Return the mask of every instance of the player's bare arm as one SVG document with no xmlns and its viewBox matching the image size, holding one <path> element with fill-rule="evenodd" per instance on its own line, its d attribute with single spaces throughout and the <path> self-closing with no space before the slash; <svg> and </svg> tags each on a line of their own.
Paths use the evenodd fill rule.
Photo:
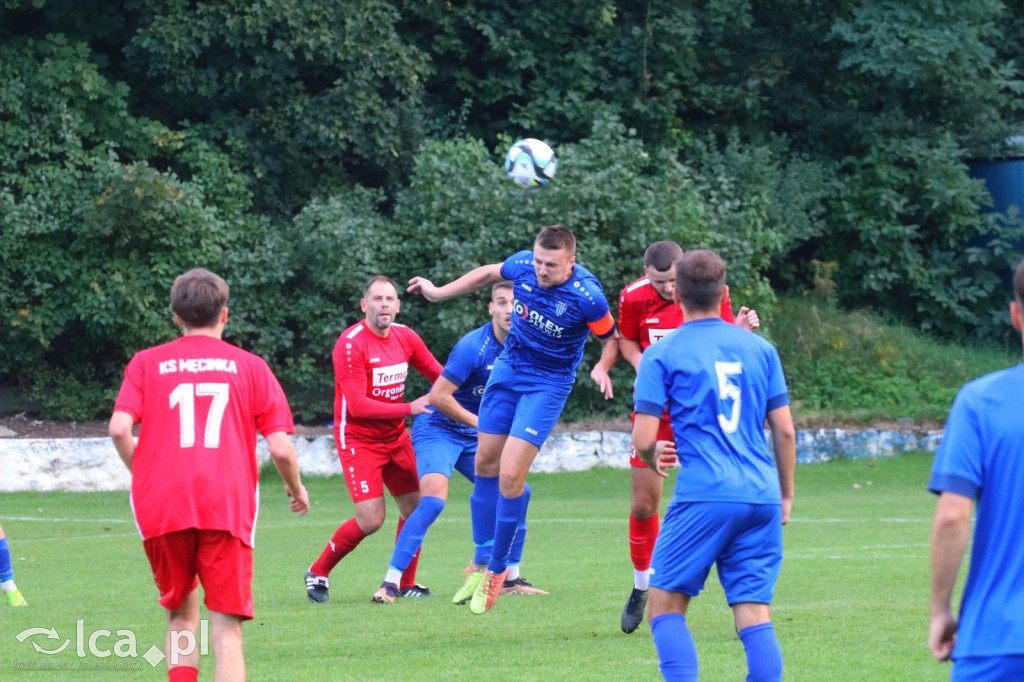
<svg viewBox="0 0 1024 682">
<path fill-rule="evenodd" d="M 785 526 L 788 522 L 794 497 L 794 477 L 796 457 L 796 438 L 790 406 L 786 405 L 767 412 L 767 418 L 772 434 L 772 438 L 775 461 L 778 472 L 782 502 L 782 522 Z"/>
<path fill-rule="evenodd" d="M 623 358 L 632 365 L 635 371 L 639 370 L 639 366 L 642 355 L 642 347 L 638 340 L 624 338 L 620 336 L 619 341 L 619 351 Z"/>
<path fill-rule="evenodd" d="M 675 443 L 671 441 L 657 440 L 660 417 L 636 411 L 632 434 L 633 446 L 638 456 L 649 468 L 663 478 L 668 477 L 668 469 L 673 468 L 677 463 Z"/>
<path fill-rule="evenodd" d="M 590 376 L 602 392 L 606 400 L 614 398 L 613 387 L 609 372 L 619 358 L 619 334 L 617 330 L 612 336 L 606 339 L 601 339 L 602 345 L 601 357 L 591 370 Z"/>
<path fill-rule="evenodd" d="M 135 440 L 132 432 L 134 421 L 130 414 L 120 411 L 115 411 L 112 416 L 108 428 L 108 432 L 118 453 L 128 470 L 131 471 L 135 447 Z"/>
<path fill-rule="evenodd" d="M 268 435 L 265 437 L 272 459 L 279 474 L 285 483 L 285 491 L 290 500 L 290 510 L 301 515 L 306 514 L 309 508 L 308 493 L 302 483 L 295 448 L 289 436 L 283 430 Z"/>
<path fill-rule="evenodd" d="M 410 416 L 414 417 L 421 414 L 433 412 L 431 408 L 431 402 L 429 393 L 419 397 L 407 404 L 410 410 Z"/>
<path fill-rule="evenodd" d="M 430 302 L 438 302 L 480 290 L 503 279 L 500 273 L 502 263 L 495 263 L 477 267 L 453 281 L 439 287 L 435 285 L 428 279 L 416 276 L 409 280 L 408 293 L 421 295 Z"/>
<path fill-rule="evenodd" d="M 972 502 L 970 498 L 952 492 L 942 492 L 936 507 L 931 540 L 931 576 L 930 621 L 928 644 L 930 651 L 937 660 L 944 661 L 950 658 L 956 638 L 957 621 L 951 610 L 952 594 L 969 539 Z"/>
<path fill-rule="evenodd" d="M 443 376 L 439 376 L 433 385 L 430 392 L 430 405 L 453 420 L 477 429 L 478 416 L 465 408 L 455 399 L 454 394 L 459 387 Z"/>
</svg>

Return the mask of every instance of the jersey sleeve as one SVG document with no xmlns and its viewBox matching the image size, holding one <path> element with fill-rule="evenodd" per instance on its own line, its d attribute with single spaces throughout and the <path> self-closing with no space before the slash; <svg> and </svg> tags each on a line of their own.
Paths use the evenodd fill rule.
<svg viewBox="0 0 1024 682">
<path fill-rule="evenodd" d="M 401 418 L 412 415 L 409 403 L 396 402 L 394 403 L 375 400 L 366 394 L 367 376 L 365 355 L 361 346 L 354 343 L 350 353 L 343 353 L 337 345 L 333 357 L 337 394 L 345 397 L 348 412 L 354 417 L 362 419 L 388 419 Z"/>
<path fill-rule="evenodd" d="M 770 372 L 768 390 L 767 412 L 790 404 L 790 399 L 788 395 L 788 388 L 785 380 L 785 376 L 777 349 L 770 345 L 769 348 L 769 366 Z"/>
<path fill-rule="evenodd" d="M 982 487 L 982 467 L 981 456 L 983 448 L 976 411 L 971 403 L 969 390 L 965 386 L 955 399 L 946 423 L 942 439 L 934 460 L 929 486 L 929 490 L 937 494 L 944 492 L 956 493 L 976 500 Z"/>
<path fill-rule="evenodd" d="M 443 370 L 443 367 L 427 347 L 420 336 L 410 329 L 410 341 L 411 345 L 410 364 L 418 371 L 432 384 L 434 383 Z"/>
<path fill-rule="evenodd" d="M 290 434 L 295 432 L 293 417 L 286 396 L 279 382 L 265 361 L 258 359 L 257 365 L 254 370 L 256 374 L 258 389 L 256 406 L 258 411 L 255 419 L 257 431 L 265 437 L 272 434 L 282 432 Z"/>
<path fill-rule="evenodd" d="M 526 267 L 532 268 L 532 251 L 527 250 L 523 250 L 512 255 L 505 259 L 500 269 L 500 273 L 503 278 L 514 282 L 516 278 L 523 270 Z"/>
<path fill-rule="evenodd" d="M 442 375 L 455 386 L 459 387 L 468 379 L 475 369 L 478 353 L 475 345 L 472 341 L 471 335 L 466 335 L 459 340 L 453 348 L 444 366 Z"/>
<path fill-rule="evenodd" d="M 619 298 L 618 324 L 620 333 L 626 340 L 638 342 L 640 335 L 640 318 L 637 312 L 635 302 L 627 294 L 627 288 L 624 288 Z"/>
<path fill-rule="evenodd" d="M 610 308 L 599 284 L 594 280 L 596 287 L 596 291 L 588 297 L 588 302 L 585 312 L 585 318 L 587 325 L 594 334 L 601 338 L 606 338 L 612 335 L 616 328 L 615 322 L 610 312 Z"/>
<path fill-rule="evenodd" d="M 664 369 L 656 354 L 649 350 L 642 355 L 634 387 L 634 408 L 636 412 L 662 417 L 667 402 L 667 389 L 665 382 Z"/>
<path fill-rule="evenodd" d="M 143 402 L 143 373 L 139 356 L 135 354 L 129 362 L 124 373 L 124 378 L 116 399 L 114 407 L 115 412 L 119 411 L 129 414 L 135 423 L 139 422 L 142 416 Z"/>
</svg>

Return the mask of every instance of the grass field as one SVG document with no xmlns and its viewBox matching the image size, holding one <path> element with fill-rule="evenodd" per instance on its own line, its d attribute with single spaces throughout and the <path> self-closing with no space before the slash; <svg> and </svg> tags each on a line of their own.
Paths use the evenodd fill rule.
<svg viewBox="0 0 1024 682">
<path fill-rule="evenodd" d="M 245 625 L 247 668 L 252 680 L 423 680 L 444 679 L 587 680 L 660 679 L 648 624 L 627 637 L 619 629 L 619 614 L 633 580 L 627 552 L 628 470 L 601 470 L 584 473 L 535 475 L 523 575 L 552 594 L 545 597 L 503 597 L 492 612 L 479 617 L 449 603 L 469 556 L 468 483 L 454 482 L 450 503 L 425 542 L 418 580 L 442 594 L 437 599 L 401 600 L 388 607 L 369 603 L 382 578 L 394 539 L 394 509 L 383 530 L 369 538 L 333 572 L 330 604 L 313 606 L 305 597 L 302 575 L 339 523 L 351 515 L 351 504 L 340 479 L 308 479 L 312 510 L 305 518 L 289 514 L 278 482 L 265 481 L 255 560 L 256 619 Z M 926 650 L 929 528 L 935 499 L 926 490 L 931 456 L 909 455 L 893 459 L 799 465 L 793 519 L 785 532 L 785 561 L 774 604 L 774 619 L 785 658 L 787 680 L 947 680 L 950 668 L 935 663 Z M 123 676 L 151 679 L 165 677 L 162 664 L 153 669 L 140 656 L 163 639 L 164 620 L 124 493 L 15 493 L 4 495 L 1 522 L 13 542 L 16 578 L 31 607 L 23 609 L 0 608 L 0 679 L 22 678 L 26 668 L 58 664 L 72 668 L 29 679 L 92 680 Z M 689 619 L 699 653 L 702 680 L 741 680 L 745 673 L 744 655 L 715 577 L 691 607 Z M 93 637 L 97 650 L 127 651 L 130 629 L 140 658 L 97 658 L 75 632 L 80 619 L 83 641 Z M 18 642 L 16 635 L 28 628 L 56 629 L 58 638 L 37 634 Z M 134 671 L 81 669 L 111 662 L 141 666 Z M 58 655 L 45 655 L 32 648 L 57 649 L 66 639 L 71 643 Z M 212 656 L 205 656 L 201 678 L 212 679 Z"/>
</svg>

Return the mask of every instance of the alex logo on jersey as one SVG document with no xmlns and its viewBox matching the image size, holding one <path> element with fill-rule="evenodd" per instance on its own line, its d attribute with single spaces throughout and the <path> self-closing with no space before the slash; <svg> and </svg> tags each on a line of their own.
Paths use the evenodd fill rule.
<svg viewBox="0 0 1024 682">
<path fill-rule="evenodd" d="M 371 396 L 378 398 L 383 398 L 389 400 L 400 400 L 404 397 L 405 383 L 408 373 L 408 363 L 404 363 L 372 368 L 372 379 Z"/>
<path fill-rule="evenodd" d="M 555 338 L 561 338 L 565 329 L 563 326 L 560 326 L 547 319 L 540 313 L 534 310 L 530 310 L 526 304 L 517 298 L 513 304 L 513 313 L 545 334 Z M 556 313 L 559 314 L 557 306 L 561 306 L 563 313 L 566 308 L 564 304 L 558 303 L 556 307 Z"/>
</svg>

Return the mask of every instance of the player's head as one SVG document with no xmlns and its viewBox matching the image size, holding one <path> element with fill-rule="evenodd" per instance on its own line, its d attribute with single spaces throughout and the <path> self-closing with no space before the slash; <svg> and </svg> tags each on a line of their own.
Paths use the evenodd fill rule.
<svg viewBox="0 0 1024 682">
<path fill-rule="evenodd" d="M 675 262 L 684 254 L 681 248 L 676 242 L 667 240 L 653 243 L 645 250 L 644 259 L 644 271 L 652 287 L 661 298 L 667 301 L 672 301 L 675 288 Z"/>
<path fill-rule="evenodd" d="M 372 332 L 379 336 L 386 336 L 389 329 L 400 309 L 400 303 L 397 284 L 391 279 L 380 275 L 370 278 L 364 286 L 363 291 L 363 296 L 360 302 L 361 309 L 365 314 L 365 321 Z"/>
<path fill-rule="evenodd" d="M 536 238 L 534 245 L 534 267 L 538 282 L 543 289 L 559 285 L 571 278 L 575 261 L 576 241 L 574 234 L 565 226 L 557 224 L 543 228 Z"/>
<path fill-rule="evenodd" d="M 695 312 L 719 312 L 726 279 L 726 263 L 717 253 L 707 250 L 693 250 L 685 252 L 675 263 L 676 273 L 676 295 L 686 309 Z"/>
<path fill-rule="evenodd" d="M 224 315 L 229 295 L 229 287 L 221 277 L 203 268 L 194 268 L 180 275 L 174 280 L 170 293 L 172 311 L 185 329 L 199 329 L 216 327 Z"/>
<path fill-rule="evenodd" d="M 494 284 L 491 289 L 491 295 L 488 310 L 497 331 L 506 335 L 511 325 L 511 315 L 513 307 L 514 293 L 513 283 L 507 280 L 503 280 Z"/>
<path fill-rule="evenodd" d="M 1019 331 L 1024 331 L 1024 261 L 1023 259 L 1016 269 L 1012 280 L 1015 299 L 1010 305 L 1011 321 L 1015 329 Z"/>
</svg>

